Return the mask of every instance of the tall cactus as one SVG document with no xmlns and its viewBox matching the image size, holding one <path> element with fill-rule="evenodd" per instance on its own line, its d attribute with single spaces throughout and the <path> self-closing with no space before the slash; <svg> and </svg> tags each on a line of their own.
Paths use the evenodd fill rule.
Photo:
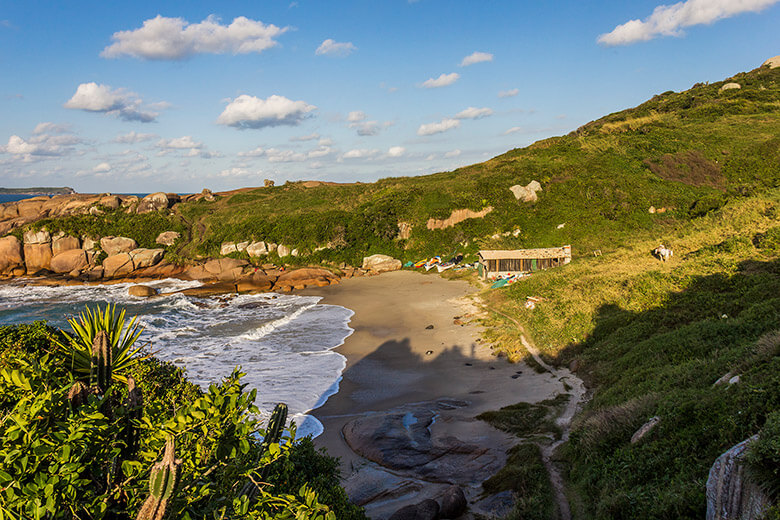
<svg viewBox="0 0 780 520">
<path fill-rule="evenodd" d="M 178 475 L 178 471 L 181 461 L 175 459 L 175 444 L 173 438 L 169 438 L 166 443 L 164 455 L 162 461 L 154 464 L 151 471 L 150 480 L 150 495 L 144 503 L 139 512 L 136 520 L 160 520 L 164 518 L 169 499 L 173 496 L 177 482 Z"/>
<path fill-rule="evenodd" d="M 261 445 L 261 453 L 260 458 L 267 451 L 271 444 L 279 443 L 283 433 L 288 413 L 288 406 L 283 403 L 278 403 L 274 409 L 268 423 L 265 436 Z M 250 478 L 244 485 L 241 490 L 240 494 L 246 496 L 251 504 L 255 499 L 258 492 L 258 488 L 255 482 Z M 262 468 L 261 473 L 255 473 L 255 476 L 259 476 L 262 481 L 266 480 L 272 466 L 268 464 Z"/>
<path fill-rule="evenodd" d="M 112 348 L 107 331 L 100 331 L 95 337 L 93 341 L 92 348 L 91 378 L 97 385 L 98 389 L 101 394 L 105 394 L 112 382 L 113 358 Z"/>
<path fill-rule="evenodd" d="M 127 380 L 128 396 L 125 405 L 125 414 L 123 418 L 122 433 L 122 438 L 125 444 L 122 455 L 125 459 L 130 456 L 137 450 L 139 438 L 139 429 L 136 422 L 141 419 L 142 413 L 142 396 L 140 388 L 136 387 L 134 378 L 128 376 Z"/>
<path fill-rule="evenodd" d="M 288 406 L 283 403 L 278 403 L 275 407 L 269 420 L 266 430 L 266 434 L 262 443 L 263 451 L 264 453 L 270 445 L 280 442 L 284 429 L 288 413 Z"/>
</svg>

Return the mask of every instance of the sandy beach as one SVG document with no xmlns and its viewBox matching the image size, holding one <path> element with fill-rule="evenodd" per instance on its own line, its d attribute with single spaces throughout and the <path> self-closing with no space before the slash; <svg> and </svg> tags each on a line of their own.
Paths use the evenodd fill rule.
<svg viewBox="0 0 780 520">
<path fill-rule="evenodd" d="M 437 276 L 399 270 L 377 276 L 342 280 L 340 285 L 306 290 L 302 294 L 323 296 L 323 303 L 344 306 L 355 312 L 350 325 L 355 331 L 337 351 L 348 359 L 338 393 L 312 413 L 324 424 L 325 432 L 314 440 L 330 454 L 341 458 L 343 482 L 352 500 L 365 506 L 370 518 L 385 519 L 402 506 L 440 496 L 448 486 L 457 485 L 465 492 L 471 512 L 500 513 L 511 503 L 508 496 L 481 497 L 481 483 L 505 464 L 505 453 L 517 440 L 474 418 L 480 413 L 523 401 L 536 403 L 563 391 L 563 384 L 550 373 L 537 374 L 524 363 L 511 364 L 490 354 L 490 346 L 481 341 L 481 329 L 477 322 L 479 310 L 470 297 L 478 290 L 463 281 L 448 281 Z"/>
</svg>

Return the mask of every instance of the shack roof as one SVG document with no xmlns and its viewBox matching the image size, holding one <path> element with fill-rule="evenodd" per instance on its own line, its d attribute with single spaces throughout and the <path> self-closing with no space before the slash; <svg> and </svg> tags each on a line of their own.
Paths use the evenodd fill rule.
<svg viewBox="0 0 780 520">
<path fill-rule="evenodd" d="M 519 259 L 538 259 L 566 257 L 571 255 L 571 250 L 569 245 L 560 247 L 529 249 L 507 250 L 479 250 L 479 256 L 484 260 Z"/>
</svg>

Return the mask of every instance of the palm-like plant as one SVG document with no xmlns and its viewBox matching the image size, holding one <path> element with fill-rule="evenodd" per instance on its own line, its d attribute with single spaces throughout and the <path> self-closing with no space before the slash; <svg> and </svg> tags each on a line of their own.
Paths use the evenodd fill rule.
<svg viewBox="0 0 780 520">
<path fill-rule="evenodd" d="M 86 306 L 85 311 L 76 318 L 71 318 L 67 320 L 74 334 L 62 331 L 66 341 L 55 340 L 61 355 L 70 366 L 71 370 L 77 378 L 89 380 L 92 369 L 93 345 L 96 336 L 102 331 L 106 331 L 112 352 L 112 378 L 120 382 L 127 382 L 127 371 L 144 357 L 135 357 L 144 345 L 133 348 L 144 328 L 136 322 L 137 316 L 133 317 L 128 323 L 125 318 L 126 310 L 122 309 L 118 311 L 116 307 L 109 304 L 103 309 L 98 305 L 94 310 Z"/>
</svg>

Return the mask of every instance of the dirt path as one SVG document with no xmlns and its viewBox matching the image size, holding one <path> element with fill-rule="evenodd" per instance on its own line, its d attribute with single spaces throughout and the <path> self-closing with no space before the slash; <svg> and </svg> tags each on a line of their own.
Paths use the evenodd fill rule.
<svg viewBox="0 0 780 520">
<path fill-rule="evenodd" d="M 539 350 L 529 339 L 523 327 L 516 319 L 493 308 L 487 308 L 491 311 L 507 319 L 517 326 L 523 346 L 538 364 L 546 370 L 571 387 L 570 393 L 571 397 L 562 413 L 556 419 L 556 424 L 560 427 L 562 434 L 560 439 L 551 443 L 534 442 L 540 449 L 544 466 L 548 470 L 549 479 L 553 489 L 561 520 L 571 520 L 571 509 L 565 493 L 565 485 L 560 471 L 555 465 L 552 460 L 555 450 L 562 444 L 568 441 L 571 430 L 571 421 L 578 408 L 584 399 L 586 390 L 583 381 L 568 370 L 555 368 L 549 365 L 541 358 Z"/>
</svg>

